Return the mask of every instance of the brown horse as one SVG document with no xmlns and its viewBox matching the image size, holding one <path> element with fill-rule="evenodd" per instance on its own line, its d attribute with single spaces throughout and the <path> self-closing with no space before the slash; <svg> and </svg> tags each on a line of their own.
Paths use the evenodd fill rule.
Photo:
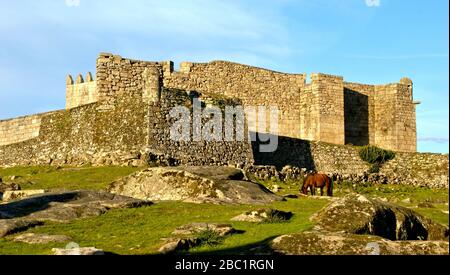
<svg viewBox="0 0 450 275">
<path fill-rule="evenodd" d="M 315 187 L 320 188 L 321 194 L 322 197 L 323 195 L 323 190 L 325 186 L 327 189 L 327 195 L 331 197 L 332 195 L 333 197 L 333 187 L 331 178 L 324 174 L 321 174 L 315 173 L 313 174 L 309 174 L 305 180 L 302 187 L 301 192 L 306 195 L 308 194 L 308 189 L 309 187 L 311 191 L 311 195 L 315 196 Z"/>
</svg>

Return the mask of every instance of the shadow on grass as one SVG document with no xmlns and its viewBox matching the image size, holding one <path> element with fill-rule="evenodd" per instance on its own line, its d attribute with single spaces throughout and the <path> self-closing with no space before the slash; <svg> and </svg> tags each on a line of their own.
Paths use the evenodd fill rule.
<svg viewBox="0 0 450 275">
<path fill-rule="evenodd" d="M 270 242 L 278 236 L 272 236 L 263 240 L 256 242 L 244 245 L 228 248 L 222 249 L 211 246 L 208 251 L 194 251 L 190 250 L 186 251 L 180 251 L 173 254 L 168 254 L 174 256 L 217 256 L 221 255 L 238 256 L 244 255 L 248 256 L 259 255 L 278 255 L 270 246 Z M 163 255 L 161 254 L 152 254 L 155 255 Z"/>
<path fill-rule="evenodd" d="M 20 200 L 11 202 L 6 204 L 0 205 L 0 218 L 5 219 L 9 219 L 27 216 L 33 213 L 45 210 L 49 208 L 53 202 L 65 202 L 72 201 L 77 199 L 77 192 L 68 192 L 66 193 L 41 195 Z"/>
<path fill-rule="evenodd" d="M 244 245 L 223 249 L 215 249 L 213 246 L 210 251 L 198 251 L 200 252 L 192 251 L 188 251 L 183 254 L 188 255 L 202 256 L 211 255 L 274 255 L 275 253 L 270 246 L 270 242 L 278 236 L 272 236 L 263 240 L 256 242 Z"/>
</svg>

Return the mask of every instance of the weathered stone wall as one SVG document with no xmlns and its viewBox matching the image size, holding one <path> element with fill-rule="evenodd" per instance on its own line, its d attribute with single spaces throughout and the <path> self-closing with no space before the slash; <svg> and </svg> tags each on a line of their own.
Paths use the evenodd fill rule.
<svg viewBox="0 0 450 275">
<path fill-rule="evenodd" d="M 150 105 L 149 113 L 150 123 L 150 130 L 148 143 L 150 153 L 156 155 L 163 155 L 174 160 L 176 164 L 203 165 L 229 165 L 242 167 L 246 165 L 252 164 L 252 155 L 251 146 L 248 140 L 246 125 L 239 124 L 244 130 L 244 141 L 225 141 L 225 132 L 223 127 L 221 138 L 224 141 L 209 141 L 205 140 L 199 141 L 194 141 L 192 125 L 190 129 L 190 136 L 188 141 L 181 141 L 171 140 L 170 135 L 171 128 L 179 118 L 172 118 L 169 113 L 173 106 L 183 106 L 188 108 L 191 113 L 188 119 L 193 123 L 192 99 L 186 91 L 173 89 L 164 88 L 161 93 L 161 99 L 158 103 Z M 200 98 L 204 104 L 203 109 L 207 108 L 209 95 L 201 95 Z M 203 117 L 202 121 L 203 125 L 210 120 L 207 118 Z M 224 110 L 222 108 L 222 121 L 225 122 Z M 235 102 L 234 105 L 239 105 L 240 102 Z M 242 123 L 243 121 L 236 121 L 236 123 Z"/>
<path fill-rule="evenodd" d="M 220 61 L 216 61 L 208 63 L 193 63 L 185 62 L 181 64 L 180 72 L 165 73 L 163 83 L 164 87 L 186 90 L 193 90 L 202 93 L 218 94 L 228 97 L 237 98 L 241 100 L 244 106 L 276 106 L 279 110 L 279 135 L 300 138 L 300 90 L 305 84 L 305 74 L 286 74 L 230 62 Z"/>
<path fill-rule="evenodd" d="M 250 165 L 254 162 L 263 165 L 275 165 L 280 169 L 287 165 L 295 166 L 332 173 L 362 173 L 368 170 L 368 165 L 361 161 L 354 147 L 332 145 L 321 142 L 309 142 L 304 140 L 325 141 L 336 144 L 350 143 L 359 145 L 372 144 L 397 151 L 415 151 L 415 107 L 412 101 L 412 81 L 402 78 L 401 83 L 375 86 L 344 82 L 342 77 L 320 74 L 311 74 L 311 84 L 305 84 L 305 74 L 285 74 L 229 62 L 218 61 L 205 64 L 182 63 L 180 72 L 173 71 L 173 62 L 148 62 L 131 60 L 109 54 L 101 54 L 97 61 L 97 81 L 87 75 L 88 97 L 76 98 L 83 81 L 81 76 L 74 82 L 68 77 L 68 105 L 79 106 L 63 111 L 0 122 L 0 165 L 31 164 L 74 164 L 91 163 L 100 165 L 119 164 L 139 165 L 147 161 L 150 155 L 170 159 L 179 164 L 215 164 Z M 279 138 L 279 149 L 272 154 L 259 154 L 257 149 L 258 143 L 240 142 L 176 142 L 168 139 L 173 120 L 168 115 L 171 108 L 177 105 L 192 107 L 192 96 L 185 91 L 198 91 L 204 100 L 234 98 L 235 104 L 269 106 L 273 104 L 280 109 Z M 442 182 L 443 169 L 431 175 L 433 182 Z M 406 174 L 407 169 L 394 174 L 408 182 L 413 181 Z M 95 85 L 97 102 L 84 105 L 95 98 L 89 96 Z M 407 157 L 402 164 L 412 166 L 416 158 Z M 426 166 L 432 167 L 435 158 L 442 159 L 433 155 L 426 162 Z M 392 165 L 391 170 L 400 165 Z"/>
<path fill-rule="evenodd" d="M 375 87 L 374 107 L 375 111 L 375 118 L 374 122 L 375 126 L 375 144 L 385 149 L 391 149 L 395 148 L 397 143 L 396 130 L 396 112 L 395 112 L 397 92 L 397 84 L 391 84 L 389 85 L 379 85 Z"/>
<path fill-rule="evenodd" d="M 17 143 L 20 142 L 37 137 L 39 133 L 42 117 L 46 114 L 38 114 L 36 115 L 26 116 L 13 119 L 5 120 L 0 120 L 0 146 Z"/>
<path fill-rule="evenodd" d="M 407 185 L 422 186 L 433 188 L 449 188 L 449 173 L 449 159 L 448 154 L 439 154 L 404 152 L 397 152 L 395 158 L 383 165 L 379 173 L 371 174 L 369 172 L 370 165 L 360 159 L 358 151 L 358 147 L 350 146 L 343 146 L 319 142 L 313 142 L 302 140 L 287 138 L 280 138 L 279 147 L 277 151 L 273 153 L 254 153 L 255 163 L 257 170 L 264 170 L 268 177 L 284 174 L 288 174 L 297 171 L 300 176 L 304 176 L 306 171 L 316 171 L 332 175 L 337 179 L 358 182 L 386 183 Z M 250 166 L 249 171 L 256 169 Z M 301 168 L 305 169 L 296 169 L 296 167 Z M 291 178 L 295 178 L 294 174 Z"/>
<path fill-rule="evenodd" d="M 162 63 L 140 61 L 122 58 L 121 56 L 104 53 L 99 56 L 96 63 L 97 73 L 96 72 L 97 85 L 98 101 L 102 103 L 99 107 L 100 110 L 106 110 L 113 109 L 116 103 L 116 99 L 119 96 L 132 96 L 132 94 L 140 94 L 141 97 L 144 84 L 143 73 L 146 68 L 158 70 L 160 75 L 162 75 L 163 66 Z"/>
<path fill-rule="evenodd" d="M 85 79 L 83 79 L 82 75 L 78 75 L 74 83 L 73 79 L 71 75 L 68 76 L 66 80 L 66 109 L 69 109 L 88 104 L 96 102 L 98 100 L 96 82 L 93 78 L 90 72 L 88 72 Z"/>
<path fill-rule="evenodd" d="M 160 94 L 149 92 L 160 87 L 190 90 L 240 99 L 244 106 L 277 106 L 279 111 L 278 135 L 287 137 L 328 142 L 335 144 L 376 145 L 387 149 L 403 151 L 416 151 L 415 108 L 412 99 L 412 82 L 406 78 L 402 79 L 403 84 L 369 85 L 343 82 L 343 77 L 321 74 L 311 74 L 311 84 L 306 84 L 306 74 L 287 74 L 230 62 L 218 61 L 207 63 L 181 62 L 179 72 L 173 70 L 173 61 L 149 62 L 126 59 L 117 55 L 102 53 L 97 60 L 97 80 L 84 83 L 81 76 L 78 77 L 75 85 L 68 85 L 67 98 L 67 109 L 96 101 L 100 101 L 99 110 L 113 109 L 117 96 L 141 93 L 145 102 L 153 102 L 159 100 Z M 261 132 L 270 132 L 268 116 L 266 122 L 266 129 L 257 129 Z M 250 128 L 254 130 L 255 121 L 249 121 Z M 70 77 L 68 84 L 73 82 Z M 148 96 L 154 95 L 155 99 Z"/>
<path fill-rule="evenodd" d="M 374 120 L 375 116 L 374 109 L 374 100 L 375 86 L 356 83 L 352 83 L 344 82 L 344 90 L 345 134 L 345 143 L 347 144 L 360 145 L 375 144 Z"/>
<path fill-rule="evenodd" d="M 67 110 L 55 112 L 42 117 L 39 136 L 23 142 L 0 147 L 0 166 L 39 164 L 52 164 L 56 165 L 65 164 L 80 165 L 89 163 L 102 165 L 117 164 L 127 164 L 134 160 L 140 159 L 140 150 L 145 148 L 147 128 L 145 127 L 146 123 L 147 110 L 142 102 L 142 98 L 130 97 L 121 97 L 116 99 L 116 104 L 114 109 L 102 112 L 98 112 L 99 103 L 85 105 Z"/>
<path fill-rule="evenodd" d="M 319 133 L 317 140 L 325 142 L 329 142 L 335 144 L 345 144 L 344 104 L 344 96 L 343 77 L 321 74 L 311 74 L 311 87 L 313 92 L 318 96 L 319 112 L 319 125 L 318 129 Z"/>
<path fill-rule="evenodd" d="M 448 154 L 415 153 L 398 152 L 395 158 L 387 163 L 381 168 L 380 173 L 387 175 L 393 183 L 418 185 L 439 188 L 449 188 L 449 158 Z"/>
<path fill-rule="evenodd" d="M 397 151 L 414 152 L 417 150 L 417 143 L 416 116 L 416 106 L 412 100 L 412 81 L 411 84 L 398 84 L 397 100 L 396 107 L 396 128 L 397 144 L 395 148 Z"/>
<path fill-rule="evenodd" d="M 412 152 L 416 152 L 416 124 L 415 103 L 413 102 L 412 87 L 412 83 L 408 78 L 404 78 L 399 82 L 405 82 L 383 85 L 367 85 L 355 83 L 344 83 L 345 111 L 345 132 L 346 144 L 361 145 L 372 144 L 383 148 L 397 151 Z"/>
<path fill-rule="evenodd" d="M 88 138 L 91 127 L 87 127 L 79 120 L 80 114 L 93 115 L 89 110 L 92 106 L 86 105 L 82 107 L 72 109 L 69 111 L 58 111 L 42 117 L 41 122 L 41 127 L 39 136 L 25 141 L 0 147 L 0 166 L 28 165 L 31 164 L 51 164 L 55 158 L 64 159 L 70 150 L 79 151 L 84 153 L 90 150 L 85 145 L 90 143 L 92 139 Z M 77 125 L 78 129 L 84 130 L 72 136 L 72 125 Z M 91 117 L 85 121 L 93 121 Z M 74 142 L 76 138 L 81 142 Z M 75 145 L 78 147 L 69 148 Z"/>
<path fill-rule="evenodd" d="M 0 147 L 0 166 L 43 164 L 60 165 L 64 164 L 77 165 L 89 164 L 100 165 L 145 165 L 155 156 L 161 157 L 165 160 L 172 160 L 165 164 L 183 164 L 206 165 L 212 164 L 245 166 L 253 161 L 249 142 L 227 142 L 217 141 L 207 142 L 203 141 L 199 142 L 190 141 L 180 142 L 170 140 L 170 129 L 174 121 L 169 115 L 170 109 L 174 106 L 179 105 L 191 107 L 191 98 L 185 91 L 167 90 L 161 93 L 161 99 L 155 102 L 146 102 L 143 97 L 142 91 L 123 95 L 119 95 L 114 98 L 114 105 L 107 109 L 102 109 L 101 102 L 84 105 L 79 107 L 47 114 L 41 118 L 40 134 L 29 140 Z M 149 93 L 155 93 L 160 89 L 151 89 Z"/>
<path fill-rule="evenodd" d="M 320 125 L 320 115 L 319 99 L 317 91 L 313 91 L 311 84 L 304 85 L 305 86 L 300 94 L 300 135 L 303 139 L 312 141 L 314 140 L 318 140 L 320 135 L 319 129 Z"/>
<path fill-rule="evenodd" d="M 267 165 L 274 166 L 279 170 L 288 165 L 295 167 L 305 168 L 308 170 L 319 171 L 329 173 L 362 173 L 368 170 L 370 166 L 362 161 L 359 157 L 357 147 L 340 145 L 335 145 L 327 143 L 288 138 L 286 137 L 279 137 L 279 145 L 277 151 L 272 153 L 258 153 L 255 149 L 258 143 L 253 141 L 253 152 L 255 161 L 254 165 Z"/>
</svg>

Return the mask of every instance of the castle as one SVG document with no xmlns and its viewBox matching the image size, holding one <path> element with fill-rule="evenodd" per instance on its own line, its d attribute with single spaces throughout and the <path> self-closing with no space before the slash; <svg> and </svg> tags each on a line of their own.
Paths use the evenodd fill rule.
<svg viewBox="0 0 450 275">
<path fill-rule="evenodd" d="M 101 53 L 97 59 L 95 79 L 89 72 L 84 79 L 80 74 L 74 79 L 69 75 L 66 81 L 66 110 L 52 112 L 0 121 L 0 165 L 36 163 L 73 163 L 77 162 L 106 163 L 143 159 L 143 155 L 153 151 L 157 155 L 165 155 L 182 163 L 202 163 L 206 161 L 229 163 L 253 163 L 255 158 L 251 143 L 239 142 L 201 142 L 185 144 L 168 140 L 168 109 L 178 104 L 189 104 L 189 93 L 194 91 L 206 100 L 210 98 L 232 99 L 245 106 L 277 106 L 279 110 L 279 123 L 278 134 L 283 143 L 315 141 L 338 145 L 374 145 L 399 152 L 416 152 L 416 122 L 412 80 L 403 77 L 397 84 L 371 85 L 345 82 L 343 77 L 323 74 L 311 74 L 308 82 L 306 74 L 287 74 L 230 62 L 218 61 L 207 63 L 182 62 L 178 71 L 174 70 L 173 61 L 151 62 L 132 60 L 108 53 Z M 299 158 L 290 151 L 286 157 L 281 148 L 279 153 L 266 158 Z"/>
<path fill-rule="evenodd" d="M 70 74 L 67 80 L 66 103 L 67 109 L 98 101 L 105 102 L 104 107 L 116 94 L 126 94 L 134 90 L 145 87 L 145 81 L 153 81 L 155 91 L 159 91 L 162 87 L 196 91 L 224 95 L 228 97 L 240 99 L 244 105 L 261 106 L 277 105 L 281 111 L 279 135 L 294 138 L 327 142 L 335 144 L 374 145 L 391 150 L 412 152 L 416 151 L 416 133 L 415 104 L 413 100 L 412 81 L 407 78 L 402 78 L 399 83 L 380 85 L 370 85 L 344 82 L 343 77 L 321 74 L 311 74 L 311 83 L 306 83 L 306 74 L 286 74 L 229 62 L 219 61 L 208 63 L 196 63 L 184 62 L 180 64 L 180 72 L 174 71 L 173 62 L 147 62 L 139 69 L 135 68 L 139 62 L 104 53 L 97 61 L 97 79 L 93 80 L 92 75 L 88 73 L 85 82 L 80 74 L 74 82 Z M 151 69 L 151 73 L 144 80 L 140 74 L 144 67 Z M 144 89 L 143 100 L 151 96 L 152 91 Z M 103 66 L 112 60 L 120 66 Z"/>
</svg>

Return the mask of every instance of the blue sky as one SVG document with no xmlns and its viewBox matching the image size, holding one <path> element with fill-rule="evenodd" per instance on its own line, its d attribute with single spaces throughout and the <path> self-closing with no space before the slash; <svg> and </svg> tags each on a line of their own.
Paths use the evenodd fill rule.
<svg viewBox="0 0 450 275">
<path fill-rule="evenodd" d="M 378 84 L 396 82 L 405 75 L 414 80 L 414 99 L 423 102 L 417 107 L 418 151 L 449 153 L 449 78 L 448 0 L 442 0 L 295 0 L 202 1 L 76 0 L 22 0 L 14 1 L 0 0 L 0 119 L 65 108 L 65 78 L 68 73 L 95 72 L 95 60 L 99 52 L 112 52 L 126 57 L 148 60 L 199 61 L 228 60 L 285 72 L 300 73 L 320 72 L 341 75 L 348 81 Z"/>
</svg>

